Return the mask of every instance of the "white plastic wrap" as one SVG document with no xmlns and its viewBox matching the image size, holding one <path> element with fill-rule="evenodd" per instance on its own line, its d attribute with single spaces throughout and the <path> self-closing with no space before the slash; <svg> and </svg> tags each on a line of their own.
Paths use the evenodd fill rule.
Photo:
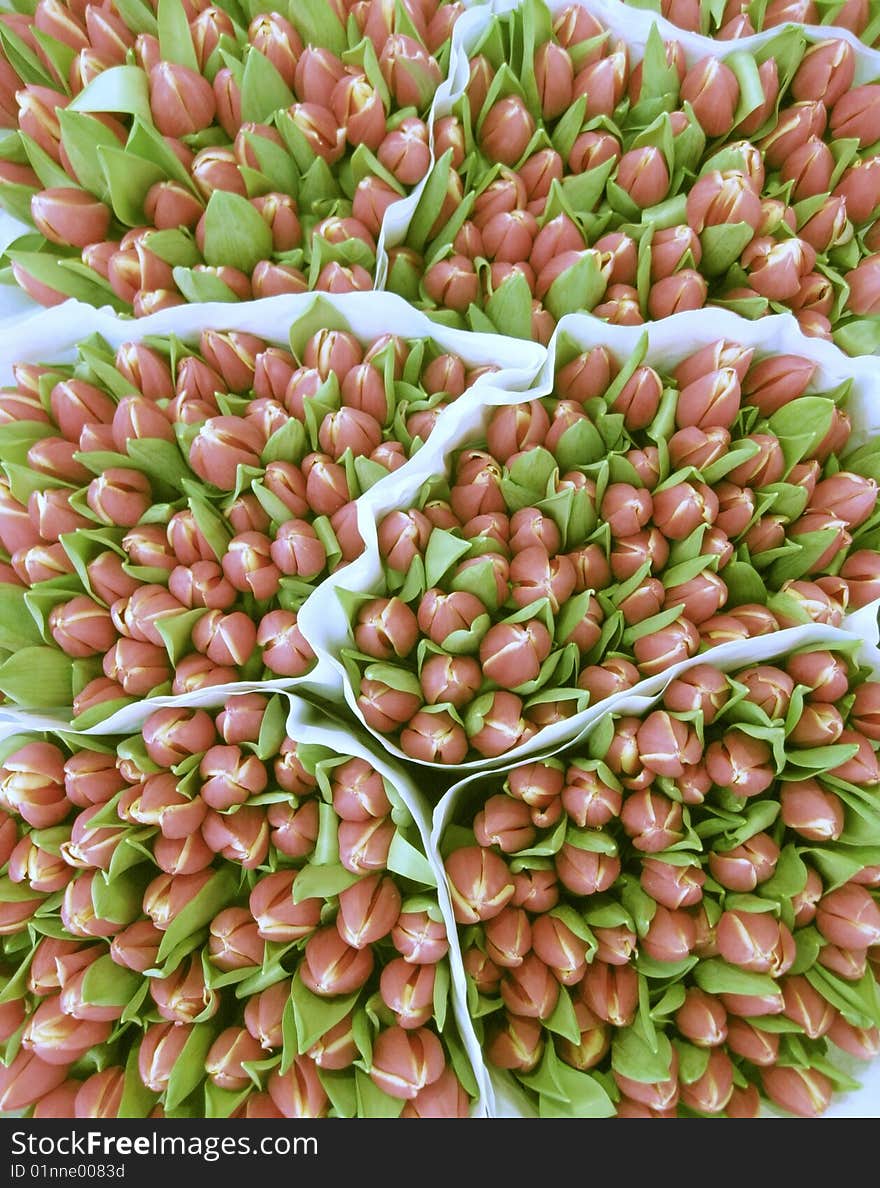
<svg viewBox="0 0 880 1188">
<path fill-rule="evenodd" d="M 880 432 L 880 370 L 871 358 L 850 359 L 832 344 L 804 336 L 791 313 L 749 322 L 728 311 L 707 309 L 675 315 L 665 320 L 635 327 L 611 325 L 588 315 L 569 315 L 561 320 L 548 350 L 544 371 L 527 398 L 544 396 L 552 392 L 558 336 L 565 334 L 586 350 L 602 343 L 622 361 L 632 354 L 645 334 L 649 342 L 645 361 L 667 371 L 704 346 L 721 338 L 756 348 L 760 355 L 798 354 L 818 364 L 811 388 L 816 391 L 830 390 L 848 378 L 853 381 L 848 407 L 853 423 L 852 446 L 860 445 Z M 450 453 L 482 435 L 495 406 L 519 402 L 523 397 L 485 391 L 467 394 L 457 402 L 454 414 L 437 430 L 408 466 L 395 473 L 396 482 L 378 485 L 359 500 L 359 528 L 367 548 L 360 558 L 327 581 L 326 594 L 335 588 L 372 594 L 382 592 L 384 580 L 374 521 L 394 509 L 412 507 L 425 480 L 445 470 Z M 349 624 L 341 604 L 328 597 L 318 603 L 311 598 L 301 613 L 302 627 L 339 668 L 348 707 L 363 721 L 350 680 L 338 656 L 341 648 L 353 646 Z M 541 731 L 525 743 L 497 759 L 474 760 L 460 764 L 461 770 L 481 770 L 513 763 L 570 738 L 608 708 L 610 700 Z M 740 644 L 729 644 L 704 653 L 688 663 L 724 657 Z M 656 692 L 676 669 L 640 684 L 639 691 Z M 391 740 L 375 731 L 371 732 L 399 759 L 408 758 Z"/>
</svg>

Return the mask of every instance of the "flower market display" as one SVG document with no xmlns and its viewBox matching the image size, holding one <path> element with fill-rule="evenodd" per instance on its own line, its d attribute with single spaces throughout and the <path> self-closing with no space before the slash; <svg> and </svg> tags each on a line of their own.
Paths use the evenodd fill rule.
<svg viewBox="0 0 880 1188">
<path fill-rule="evenodd" d="M 333 0 L 261 5 L 254 0 L 2 0 L 0 11 L 0 1117 L 178 1119 L 759 1117 L 875 1114 L 880 1060 L 880 51 L 880 11 L 872 0 L 823 2 Z"/>
</svg>

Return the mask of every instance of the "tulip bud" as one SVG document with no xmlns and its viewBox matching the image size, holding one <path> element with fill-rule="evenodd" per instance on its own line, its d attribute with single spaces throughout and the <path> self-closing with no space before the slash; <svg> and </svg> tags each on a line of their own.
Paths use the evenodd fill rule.
<svg viewBox="0 0 880 1188">
<path fill-rule="evenodd" d="M 813 1069 L 778 1065 L 766 1070 L 762 1075 L 762 1084 L 765 1093 L 774 1104 L 800 1117 L 815 1118 L 824 1112 L 830 1103 L 833 1084 L 823 1073 Z"/>
<path fill-rule="evenodd" d="M 31 213 L 37 229 L 52 243 L 82 247 L 106 238 L 110 222 L 110 209 L 85 190 L 63 187 L 44 190 L 34 196 L 31 202 Z"/>
<path fill-rule="evenodd" d="M 488 920 L 499 914 L 513 896 L 514 888 L 506 865 L 503 860 L 491 851 L 475 846 L 457 850 L 446 859 L 446 868 L 456 921 L 463 923 L 476 923 L 483 920 Z"/>
<path fill-rule="evenodd" d="M 785 974 L 795 959 L 795 946 L 790 931 L 769 913 L 728 910 L 723 912 L 717 927 L 717 942 L 721 956 L 729 963 L 757 973 L 765 973 L 777 978 Z"/>
<path fill-rule="evenodd" d="M 216 111 L 214 92 L 207 80 L 187 67 L 171 62 L 161 61 L 150 69 L 150 102 L 154 123 L 163 136 L 180 137 L 196 133 L 208 127 L 213 121 Z"/>
<path fill-rule="evenodd" d="M 647 676 L 653 675 L 695 654 L 699 646 L 700 638 L 695 626 L 685 618 L 679 618 L 676 622 L 636 641 L 634 648 L 635 659 L 642 675 Z"/>
<path fill-rule="evenodd" d="M 397 1099 L 412 1100 L 422 1090 L 439 1079 L 445 1068 L 445 1059 L 442 1046 L 434 1033 L 423 1027 L 411 1030 L 396 1026 L 381 1031 L 374 1041 L 370 1074 L 372 1080 L 384 1092 Z"/>
<path fill-rule="evenodd" d="M 255 886 L 249 900 L 250 911 L 257 923 L 259 934 L 263 939 L 287 943 L 300 940 L 312 934 L 320 922 L 320 901 L 314 898 L 307 898 L 297 903 L 293 902 L 292 893 L 294 888 L 296 872 L 284 870 L 263 877 Z"/>
<path fill-rule="evenodd" d="M 351 947 L 344 941 L 335 928 L 329 927 L 317 931 L 307 943 L 304 950 L 304 959 L 299 970 L 301 979 L 308 989 L 322 997 L 349 994 L 363 986 L 372 972 L 374 961 L 372 951 L 368 946 L 359 950 Z"/>
<path fill-rule="evenodd" d="M 823 896 L 817 904 L 816 924 L 823 937 L 832 944 L 842 948 L 860 951 L 877 943 L 880 938 L 880 911 L 869 893 L 863 887 L 850 882 Z"/>
</svg>

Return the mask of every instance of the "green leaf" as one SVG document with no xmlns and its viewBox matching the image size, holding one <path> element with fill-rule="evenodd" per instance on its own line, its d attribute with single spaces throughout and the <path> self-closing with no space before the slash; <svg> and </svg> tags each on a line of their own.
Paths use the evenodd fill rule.
<svg viewBox="0 0 880 1188">
<path fill-rule="evenodd" d="M 291 6 L 290 17 L 300 33 L 305 44 L 327 48 L 339 57 L 349 48 L 345 30 L 332 8 L 320 0 L 296 0 L 296 4 Z"/>
<path fill-rule="evenodd" d="M 434 528 L 429 539 L 424 558 L 426 581 L 428 588 L 436 586 L 445 574 L 470 551 L 470 542 L 442 529 Z"/>
<path fill-rule="evenodd" d="M 395 834 L 390 847 L 386 864 L 388 869 L 412 881 L 427 886 L 436 886 L 436 878 L 430 864 L 425 856 L 406 840 L 398 829 Z"/>
<path fill-rule="evenodd" d="M 299 903 L 308 898 L 328 899 L 356 883 L 361 877 L 347 870 L 339 864 L 328 864 L 322 865 L 308 864 L 298 872 L 293 891 L 294 903 Z"/>
<path fill-rule="evenodd" d="M 730 965 L 717 957 L 699 962 L 693 973 L 694 979 L 699 987 L 708 993 L 715 994 L 725 993 L 751 995 L 764 995 L 778 993 L 778 987 L 771 977 Z"/>
<path fill-rule="evenodd" d="M 161 167 L 120 148 L 113 137 L 113 144 L 105 143 L 97 146 L 97 157 L 101 165 L 110 202 L 119 221 L 130 227 L 142 226 L 145 221 L 143 202 L 147 192 L 156 182 L 165 180 L 165 174 Z"/>
<path fill-rule="evenodd" d="M 544 1118 L 603 1118 L 614 1117 L 616 1112 L 614 1104 L 597 1077 L 574 1069 L 559 1061 L 555 1073 L 557 1084 L 568 1100 L 568 1106 L 549 1095 L 539 1095 L 539 1117 Z"/>
<path fill-rule="evenodd" d="M 69 707 L 73 699 L 73 661 L 57 648 L 45 646 L 29 646 L 19 649 L 0 666 L 0 691 L 18 705 L 34 707 Z"/>
<path fill-rule="evenodd" d="M 11 249 L 6 252 L 9 260 L 19 265 L 39 282 L 65 295 L 92 306 L 101 307 L 110 304 L 116 310 L 120 312 L 129 308 L 126 303 L 115 297 L 111 290 L 96 278 L 92 280 L 66 266 L 64 261 L 45 253 Z"/>
<path fill-rule="evenodd" d="M 0 584 L 0 649 L 14 652 L 23 647 L 42 644 L 42 637 L 35 621 L 28 609 L 24 596 L 26 592 L 22 587 L 5 584 Z"/>
<path fill-rule="evenodd" d="M 580 1028 L 574 1011 L 574 1007 L 570 996 L 564 987 L 560 987 L 556 1005 L 550 1015 L 542 1021 L 547 1029 L 569 1040 L 576 1045 L 580 1042 Z"/>
<path fill-rule="evenodd" d="M 606 280 L 601 269 L 599 253 L 593 250 L 587 250 L 580 254 L 580 259 L 560 275 L 552 284 L 544 299 L 544 304 L 558 322 L 565 314 L 581 311 L 591 311 L 604 295 L 606 287 Z"/>
<path fill-rule="evenodd" d="M 205 1063 L 208 1053 L 217 1033 L 215 1025 L 211 1023 L 194 1024 L 192 1030 L 172 1070 L 165 1093 L 165 1102 L 167 1107 L 172 1109 L 186 1099 L 206 1078 Z"/>
<path fill-rule="evenodd" d="M 241 88 L 242 119 L 246 121 L 259 122 L 266 122 L 276 111 L 288 108 L 294 101 L 294 96 L 273 64 L 263 55 L 251 46 L 246 56 Z"/>
<path fill-rule="evenodd" d="M 227 865 L 217 870 L 205 885 L 172 921 L 163 935 L 157 958 L 159 962 L 163 961 L 177 946 L 183 940 L 208 924 L 220 910 L 229 904 L 236 894 L 238 880 L 236 875 Z"/>
<path fill-rule="evenodd" d="M 304 1053 L 348 1014 L 356 1004 L 360 991 L 345 996 L 323 997 L 314 994 L 303 985 L 299 977 L 295 976 L 292 982 L 291 994 L 299 1052 Z"/>
<path fill-rule="evenodd" d="M 369 1076 L 358 1067 L 355 1071 L 355 1080 L 358 1106 L 357 1113 L 360 1118 L 398 1118 L 406 1102 L 401 1099 L 396 1099 L 391 1097 L 378 1088 Z"/>
<path fill-rule="evenodd" d="M 157 13 L 160 54 L 162 60 L 179 64 L 200 74 L 199 66 L 193 43 L 187 15 L 181 0 L 159 0 Z"/>
<path fill-rule="evenodd" d="M 176 266 L 172 271 L 175 283 L 189 303 L 211 302 L 234 303 L 239 301 L 239 297 L 216 275 Z"/>
<path fill-rule="evenodd" d="M 211 196 L 205 214 L 205 241 L 204 254 L 207 263 L 214 266 L 227 265 L 250 273 L 258 262 L 272 255 L 273 249 L 271 230 L 256 209 L 243 197 L 228 191 L 216 190 Z"/>
<path fill-rule="evenodd" d="M 138 988 L 142 976 L 117 965 L 107 952 L 86 968 L 82 984 L 82 994 L 84 1001 L 97 1006 L 122 1006 L 126 1004 Z"/>
<path fill-rule="evenodd" d="M 616 1030 L 612 1045 L 612 1068 L 620 1075 L 642 1083 L 657 1083 L 669 1079 L 672 1060 L 672 1049 L 669 1039 L 661 1032 L 656 1033 L 656 1048 L 652 1048 L 646 1039 L 639 1023 L 637 1023 L 628 1028 Z"/>
<path fill-rule="evenodd" d="M 532 336 L 532 297 L 528 282 L 522 272 L 514 272 L 494 291 L 485 306 L 485 312 L 500 333 L 519 338 L 530 340 Z"/>
<path fill-rule="evenodd" d="M 706 227 L 699 236 L 702 250 L 700 269 L 709 277 L 721 276 L 734 263 L 738 260 L 742 252 L 754 236 L 753 228 L 748 223 L 724 224 Z"/>
<path fill-rule="evenodd" d="M 152 125 L 152 118 L 149 99 L 149 86 L 146 73 L 138 66 L 127 65 L 112 67 L 101 72 L 68 104 L 67 111 L 103 113 L 107 112 L 132 115 Z"/>
</svg>

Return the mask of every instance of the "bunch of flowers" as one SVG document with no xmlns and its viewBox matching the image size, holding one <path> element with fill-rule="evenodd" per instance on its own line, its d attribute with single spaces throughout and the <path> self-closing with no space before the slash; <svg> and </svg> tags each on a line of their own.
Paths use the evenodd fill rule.
<svg viewBox="0 0 880 1188">
<path fill-rule="evenodd" d="M 649 0 L 645 6 L 653 9 L 677 26 L 692 32 L 715 37 L 720 40 L 733 40 L 787 24 L 831 25 L 849 30 L 869 46 L 880 44 L 880 9 L 874 0 L 833 0 L 819 4 L 812 0 L 764 0 L 759 3 L 730 0 L 721 8 L 701 0 Z"/>
<path fill-rule="evenodd" d="M 813 621 L 839 626 L 847 607 L 860 607 L 878 596 L 876 444 L 849 451 L 850 422 L 845 410 L 848 383 L 833 392 L 813 392 L 815 365 L 804 357 L 761 354 L 722 339 L 683 359 L 670 373 L 644 363 L 645 345 L 622 363 L 604 346 L 584 351 L 564 335 L 558 345 L 553 395 L 498 407 L 488 414 L 484 436 L 468 441 L 452 455 L 448 474 L 426 482 L 413 503 L 387 515 L 377 527 L 385 588 L 345 595 L 354 647 L 344 653 L 361 714 L 372 730 L 399 738 L 399 747 L 410 759 L 447 763 L 505 754 L 544 727 L 714 646 Z"/>
<path fill-rule="evenodd" d="M 584 309 L 618 324 L 634 324 L 719 304 L 751 318 L 791 309 L 807 334 L 834 339 L 850 353 L 869 353 L 877 347 L 880 304 L 880 235 L 875 221 L 880 203 L 880 84 L 855 84 L 856 52 L 847 40 L 808 41 L 793 27 L 752 52 L 719 58 L 708 38 L 700 58 L 652 28 L 642 61 L 635 63 L 625 40 L 615 40 L 586 7 L 571 5 L 552 19 L 542 0 L 529 0 L 510 13 L 492 18 L 471 51 L 469 83 L 454 109 L 459 125 L 434 141 L 439 158 L 407 242 L 390 252 L 389 287 L 454 321 L 547 341 L 562 314 Z M 442 197 L 449 220 L 424 232 Z"/>
<path fill-rule="evenodd" d="M 399 466 L 428 438 L 439 412 L 482 375 L 428 339 L 407 341 L 389 334 L 366 343 L 346 329 L 303 330 L 294 324 L 294 353 L 240 331 L 204 331 L 196 353 L 174 338 L 124 343 L 115 353 L 96 336 L 80 345 L 73 367 L 21 365 L 15 369 L 17 387 L 0 393 L 0 542 L 2 546 L 3 647 L 13 654 L 0 675 L 0 688 L 19 704 L 70 705 L 93 721 L 129 698 L 190 691 L 235 680 L 301 676 L 314 664 L 314 653 L 297 626 L 297 610 L 323 577 L 361 553 L 355 503 L 358 494 Z"/>
<path fill-rule="evenodd" d="M 0 14 L 0 126 L 18 130 L 0 148 L 0 203 L 39 233 L 20 240 L 7 254 L 17 281 L 37 302 L 52 306 L 69 296 L 141 315 L 189 301 L 234 301 L 314 289 L 340 292 L 372 289 L 378 240 L 386 210 L 422 179 L 430 165 L 428 114 L 449 59 L 451 30 L 462 6 L 430 0 L 308 2 L 257 14 L 245 28 L 238 4 L 210 5 L 201 0 L 91 4 L 76 0 L 39 0 L 33 13 Z"/>
<path fill-rule="evenodd" d="M 436 881 L 412 817 L 395 785 L 365 760 L 287 737 L 285 698 L 248 694 L 232 698 L 214 718 L 204 710 L 160 710 L 148 718 L 141 733 L 122 740 L 18 736 L 6 742 L 0 777 L 0 861 L 0 939 L 2 947 L 0 1110 L 32 1108 L 34 1117 L 282 1117 L 359 1116 L 454 1117 L 466 1115 L 478 1089 L 449 1009 L 448 941 L 437 900 Z"/>
<path fill-rule="evenodd" d="M 756 1116 L 762 1096 L 795 1115 L 815 1117 L 829 1105 L 833 1090 L 856 1084 L 835 1065 L 835 1051 L 868 1060 L 880 1053 L 880 904 L 880 818 L 877 807 L 880 684 L 853 660 L 852 650 L 805 649 L 726 676 L 713 666 L 698 663 L 669 685 L 660 705 L 637 716 L 606 717 L 581 746 L 517 767 L 463 790 L 442 847 L 468 976 L 469 1009 L 483 1029 L 487 1062 L 512 1074 L 542 1116 L 672 1117 L 701 1115 Z"/>
</svg>

